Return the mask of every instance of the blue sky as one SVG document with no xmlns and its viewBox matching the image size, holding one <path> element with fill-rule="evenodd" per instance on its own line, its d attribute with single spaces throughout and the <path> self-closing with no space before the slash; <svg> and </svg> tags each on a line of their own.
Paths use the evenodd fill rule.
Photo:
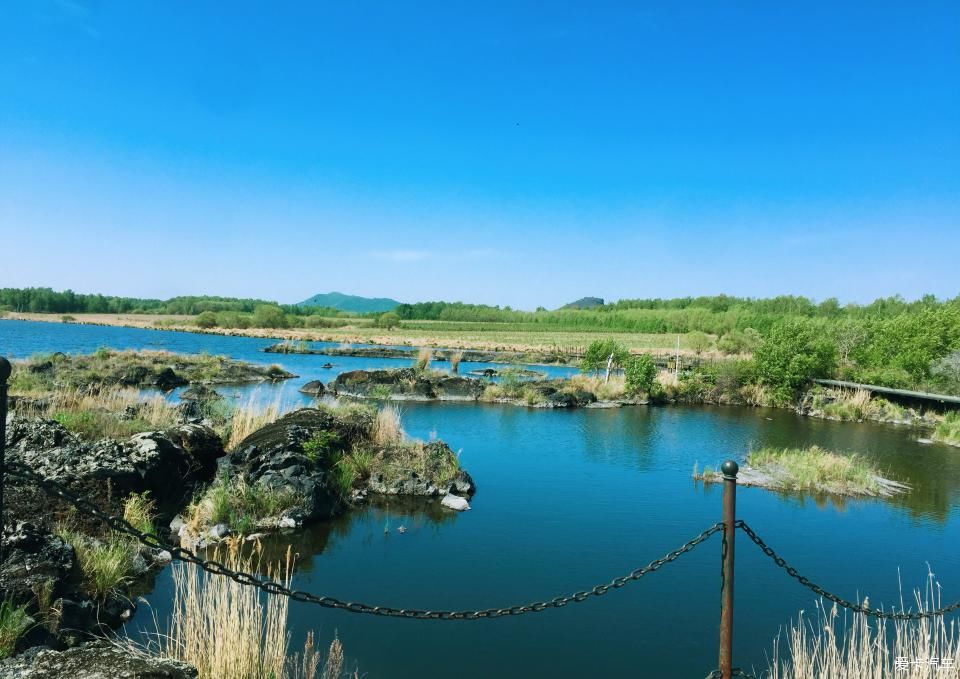
<svg viewBox="0 0 960 679">
<path fill-rule="evenodd" d="M 721 293 L 758 296 L 792 293 L 857 302 L 891 294 L 956 296 L 960 284 L 960 3 L 561 3 L 95 2 L 84 0 L 14 0 L 0 4 L 0 286 L 46 285 L 86 292 L 158 297 L 200 293 L 265 297 L 290 303 L 329 290 L 416 300 L 455 299 L 520 307 L 555 306 L 585 295 L 619 298 Z"/>
</svg>

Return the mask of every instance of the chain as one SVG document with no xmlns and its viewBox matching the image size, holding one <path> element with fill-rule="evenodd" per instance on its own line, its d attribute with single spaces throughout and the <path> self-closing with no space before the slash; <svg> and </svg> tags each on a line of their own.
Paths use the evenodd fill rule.
<svg viewBox="0 0 960 679">
<path fill-rule="evenodd" d="M 167 544 L 154 534 L 142 532 L 120 517 L 105 513 L 88 500 L 75 495 L 63 485 L 45 477 L 19 463 L 10 463 L 5 468 L 9 477 L 34 483 L 50 495 L 61 498 L 87 514 L 102 521 L 115 531 L 132 536 L 145 546 L 166 551 L 176 560 L 193 564 L 212 574 L 226 576 L 241 584 L 255 587 L 269 594 L 287 596 L 292 600 L 350 612 L 402 618 L 454 620 L 474 620 L 539 612 L 552 608 L 561 608 L 571 603 L 579 603 L 625 585 L 657 570 L 688 552 L 717 532 L 723 530 L 723 525 L 719 523 L 713 525 L 677 549 L 624 576 L 614 578 L 610 583 L 598 585 L 591 589 L 541 602 L 502 608 L 493 608 L 471 611 L 441 611 L 397 608 L 342 601 L 332 597 L 318 596 L 307 592 L 291 589 L 275 581 L 255 575 L 234 570 L 217 561 L 204 559 L 188 549 Z"/>
<path fill-rule="evenodd" d="M 731 671 L 731 678 L 748 679 L 756 679 L 756 676 L 746 673 L 743 669 L 735 667 Z M 710 672 L 705 679 L 722 679 L 722 672 L 718 669 Z"/>
<path fill-rule="evenodd" d="M 743 530 L 752 541 L 778 566 L 784 569 L 789 576 L 795 579 L 802 585 L 810 589 L 822 597 L 844 608 L 873 617 L 892 620 L 916 620 L 944 615 L 960 609 L 960 601 L 936 610 L 911 613 L 903 613 L 889 612 L 869 607 L 843 599 L 829 592 L 799 573 L 760 538 L 744 520 L 737 520 L 736 525 Z"/>
</svg>

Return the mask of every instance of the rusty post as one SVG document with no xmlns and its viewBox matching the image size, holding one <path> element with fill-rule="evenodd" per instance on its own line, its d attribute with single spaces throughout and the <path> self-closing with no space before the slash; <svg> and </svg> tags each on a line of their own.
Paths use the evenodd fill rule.
<svg viewBox="0 0 960 679">
<path fill-rule="evenodd" d="M 734 552 L 736 524 L 736 493 L 738 465 L 734 460 L 727 460 L 721 466 L 723 477 L 723 510 L 722 574 L 719 667 L 722 679 L 732 679 L 733 616 L 734 594 Z"/>
<path fill-rule="evenodd" d="M 7 382 L 12 370 L 11 363 L 5 358 L 0 356 L 0 562 L 3 562 L 3 546 L 4 524 L 3 516 L 4 510 L 5 457 L 5 447 L 8 388 Z"/>
</svg>

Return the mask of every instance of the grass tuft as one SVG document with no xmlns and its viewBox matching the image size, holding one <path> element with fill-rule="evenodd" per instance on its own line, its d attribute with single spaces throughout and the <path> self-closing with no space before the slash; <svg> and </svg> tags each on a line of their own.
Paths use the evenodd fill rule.
<svg viewBox="0 0 960 679">
<path fill-rule="evenodd" d="M 11 600 L 5 600 L 0 603 L 0 660 L 10 657 L 15 651 L 17 642 L 23 634 L 27 632 L 35 622 L 27 613 L 25 607 L 16 606 Z"/>
<path fill-rule="evenodd" d="M 126 536 L 112 535 L 102 540 L 95 540 L 71 529 L 61 526 L 54 533 L 73 546 L 80 569 L 83 575 L 85 588 L 90 595 L 102 600 L 120 591 L 132 578 L 135 567 L 135 558 L 138 553 L 138 545 Z"/>
</svg>

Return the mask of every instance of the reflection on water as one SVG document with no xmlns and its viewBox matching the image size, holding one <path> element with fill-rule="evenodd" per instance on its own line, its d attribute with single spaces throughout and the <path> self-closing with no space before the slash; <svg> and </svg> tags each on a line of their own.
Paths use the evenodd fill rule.
<svg viewBox="0 0 960 679">
<path fill-rule="evenodd" d="M 672 550 L 720 518 L 720 487 L 692 482 L 693 464 L 717 466 L 727 457 L 743 457 L 752 446 L 812 446 L 863 453 L 890 477 L 911 483 L 913 492 L 888 500 L 840 500 L 782 495 L 750 487 L 738 491 L 738 514 L 805 575 L 847 598 L 868 595 L 875 605 L 899 603 L 899 580 L 908 589 L 926 582 L 928 562 L 944 587 L 944 601 L 960 599 L 960 524 L 957 507 L 960 484 L 960 450 L 941 445 L 920 445 L 912 428 L 814 420 L 787 411 L 725 407 L 646 407 L 605 410 L 549 411 L 488 404 L 403 403 L 403 425 L 411 435 L 426 440 L 434 431 L 457 451 L 479 487 L 470 511 L 458 515 L 431 501 L 373 503 L 333 521 L 263 541 L 270 559 L 280 559 L 289 543 L 299 556 L 293 586 L 317 594 L 377 605 L 437 609 L 462 609 L 523 604 L 585 589 L 637 568 Z M 454 674 L 459 677 L 703 676 L 716 665 L 719 541 L 712 539 L 667 567 L 601 598 L 534 615 L 475 622 L 422 622 L 361 616 L 293 603 L 289 631 L 298 644 L 311 629 L 324 647 L 337 633 L 349 657 L 367 678 L 405 678 Z M 397 364 L 386 359 L 337 360 L 335 371 L 322 371 L 323 356 L 266 355 L 258 351 L 273 340 L 0 321 L 0 354 L 23 356 L 42 350 L 91 351 L 102 345 L 132 349 L 152 340 L 173 351 L 208 351 L 262 363 L 276 362 L 302 377 L 284 384 L 223 389 L 232 399 L 283 400 L 291 406 L 311 402 L 295 389 L 310 379 L 330 380 L 340 370 Z M 764 669 L 771 641 L 782 625 L 815 602 L 812 593 L 795 585 L 750 543 L 738 537 L 735 654 L 737 665 Z M 171 595 L 169 569 L 159 574 L 149 600 L 160 621 L 166 620 Z M 133 626 L 150 626 L 149 615 L 134 617 Z"/>
</svg>

